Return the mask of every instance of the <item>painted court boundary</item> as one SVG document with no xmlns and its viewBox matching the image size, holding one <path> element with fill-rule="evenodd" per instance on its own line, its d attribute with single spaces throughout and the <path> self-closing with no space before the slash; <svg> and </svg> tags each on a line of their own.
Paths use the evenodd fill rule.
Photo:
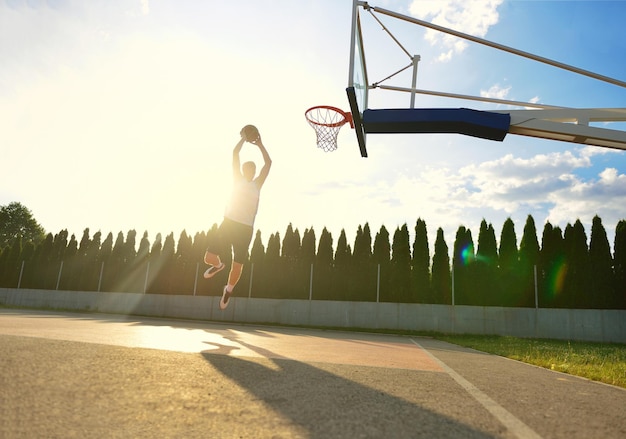
<svg viewBox="0 0 626 439">
<path fill-rule="evenodd" d="M 479 403 L 490 413 L 504 425 L 512 434 L 521 439 L 541 439 L 541 437 L 529 427 L 475 386 L 464 378 L 422 346 L 415 340 L 411 338 L 411 342 L 421 349 L 434 361 L 453 379 Z"/>
</svg>

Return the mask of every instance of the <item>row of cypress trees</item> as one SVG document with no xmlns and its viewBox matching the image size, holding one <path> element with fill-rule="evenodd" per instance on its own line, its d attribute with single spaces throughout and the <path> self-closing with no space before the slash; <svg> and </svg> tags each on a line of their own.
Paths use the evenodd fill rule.
<svg viewBox="0 0 626 439">
<path fill-rule="evenodd" d="M 258 230 L 250 250 L 250 263 L 246 264 L 236 294 L 254 297 L 450 304 L 459 305 L 626 309 L 626 220 L 618 221 L 612 253 L 601 219 L 597 215 L 593 220 L 589 241 L 581 221 L 566 225 L 564 231 L 548 222 L 544 225 L 540 246 L 534 219 L 528 215 L 519 245 L 514 224 L 510 218 L 505 221 L 498 242 L 493 226 L 482 220 L 476 243 L 469 228 L 458 227 L 452 249 L 447 246 L 442 228 L 438 229 L 431 258 L 425 220 L 417 219 L 411 244 L 408 225 L 397 227 L 392 236 L 383 225 L 373 238 L 369 225 L 359 226 L 353 246 L 348 243 L 344 229 L 335 243 L 331 234 L 325 227 L 318 238 L 312 227 L 302 234 L 290 224 L 282 237 L 278 232 L 271 234 L 265 247 Z M 209 281 L 202 279 L 204 249 L 217 232 L 216 224 L 208 232 L 197 232 L 193 238 L 183 230 L 176 243 L 172 232 L 163 239 L 159 233 L 151 244 L 145 232 L 139 241 L 135 230 L 104 237 L 98 232 L 91 236 L 88 228 L 79 241 L 65 229 L 55 235 L 50 234 L 40 243 L 18 239 L 0 252 L 0 287 L 167 294 L 219 295 L 229 273 L 225 270 Z M 226 251 L 225 262 L 230 262 Z"/>
</svg>

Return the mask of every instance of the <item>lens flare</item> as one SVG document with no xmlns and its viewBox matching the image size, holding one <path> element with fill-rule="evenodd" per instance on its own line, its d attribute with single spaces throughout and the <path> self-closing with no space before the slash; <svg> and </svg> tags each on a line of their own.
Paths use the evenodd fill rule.
<svg viewBox="0 0 626 439">
<path fill-rule="evenodd" d="M 548 297 L 552 299 L 559 295 L 563 292 L 568 269 L 568 265 L 564 258 L 560 258 L 558 261 L 557 260 L 548 274 Z"/>
<path fill-rule="evenodd" d="M 469 245 L 465 246 L 462 250 L 461 248 L 460 256 L 461 260 L 461 264 L 465 266 L 469 265 L 472 261 L 474 257 L 472 247 Z"/>
</svg>

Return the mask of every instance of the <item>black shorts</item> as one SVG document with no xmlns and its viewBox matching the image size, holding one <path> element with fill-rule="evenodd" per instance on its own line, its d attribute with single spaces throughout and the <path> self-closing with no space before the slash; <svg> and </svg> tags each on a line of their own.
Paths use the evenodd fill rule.
<svg viewBox="0 0 626 439">
<path fill-rule="evenodd" d="M 207 249 L 210 253 L 219 254 L 223 251 L 230 251 L 232 248 L 233 257 L 233 261 L 242 264 L 247 262 L 249 255 L 249 247 L 253 234 L 253 227 L 248 225 L 242 224 L 225 217 L 218 230 L 217 236 L 215 241 L 211 243 Z"/>
</svg>

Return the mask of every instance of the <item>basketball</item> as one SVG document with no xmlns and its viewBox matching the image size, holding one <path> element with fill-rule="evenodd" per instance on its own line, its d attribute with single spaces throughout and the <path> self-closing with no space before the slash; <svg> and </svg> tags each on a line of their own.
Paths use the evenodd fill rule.
<svg viewBox="0 0 626 439">
<path fill-rule="evenodd" d="M 246 141 L 251 143 L 259 139 L 260 135 L 258 129 L 253 125 L 247 125 L 242 128 L 241 133 L 242 138 Z"/>
</svg>

